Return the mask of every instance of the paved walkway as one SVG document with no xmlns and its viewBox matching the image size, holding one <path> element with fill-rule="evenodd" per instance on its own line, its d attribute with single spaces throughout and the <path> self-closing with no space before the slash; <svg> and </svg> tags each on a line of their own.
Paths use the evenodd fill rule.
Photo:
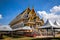
<svg viewBox="0 0 60 40">
<path fill-rule="evenodd" d="M 43 38 L 52 37 L 54 36 L 37 36 L 34 38 Z"/>
</svg>

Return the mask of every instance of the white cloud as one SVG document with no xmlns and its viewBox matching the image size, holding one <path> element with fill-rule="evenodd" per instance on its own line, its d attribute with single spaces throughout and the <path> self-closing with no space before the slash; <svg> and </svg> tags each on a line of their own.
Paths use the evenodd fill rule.
<svg viewBox="0 0 60 40">
<path fill-rule="evenodd" d="M 0 19 L 2 19 L 2 15 L 0 13 Z"/>
<path fill-rule="evenodd" d="M 46 22 L 46 19 L 50 19 L 51 21 L 55 21 L 55 20 L 60 22 L 59 19 L 60 21 L 60 6 L 54 6 L 51 10 L 50 8 L 50 13 L 48 13 L 45 11 L 37 11 L 38 14 L 43 17 Z"/>
<path fill-rule="evenodd" d="M 60 4 L 59 6 L 55 6 L 51 9 L 50 10 L 51 13 L 55 13 L 60 12 Z"/>
</svg>

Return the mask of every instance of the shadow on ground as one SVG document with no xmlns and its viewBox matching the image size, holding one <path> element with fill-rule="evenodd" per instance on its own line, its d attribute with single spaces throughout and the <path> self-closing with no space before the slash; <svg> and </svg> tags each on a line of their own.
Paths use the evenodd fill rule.
<svg viewBox="0 0 60 40">
<path fill-rule="evenodd" d="M 5 35 L 7 34 L 3 35 L 6 36 L 16 38 L 22 38 L 24 36 L 18 35 Z"/>
<path fill-rule="evenodd" d="M 60 40 L 60 38 L 37 38 L 35 39 L 31 39 L 34 40 Z"/>
</svg>

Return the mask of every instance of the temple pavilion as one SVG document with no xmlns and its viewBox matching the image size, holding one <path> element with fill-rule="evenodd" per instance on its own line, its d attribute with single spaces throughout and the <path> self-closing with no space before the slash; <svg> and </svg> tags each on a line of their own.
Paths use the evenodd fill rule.
<svg viewBox="0 0 60 40">
<path fill-rule="evenodd" d="M 42 26 L 44 23 L 43 17 L 41 20 L 40 18 L 35 11 L 34 8 L 30 9 L 29 7 L 26 9 L 21 13 L 14 18 L 9 24 L 12 28 L 17 28 L 21 27 L 28 26 L 32 28 L 36 28 Z"/>
</svg>

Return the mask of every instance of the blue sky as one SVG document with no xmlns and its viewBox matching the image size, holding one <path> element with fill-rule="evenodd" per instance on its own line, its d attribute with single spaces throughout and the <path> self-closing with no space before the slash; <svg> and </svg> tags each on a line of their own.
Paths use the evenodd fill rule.
<svg viewBox="0 0 60 40">
<path fill-rule="evenodd" d="M 47 13 L 51 12 L 49 11 L 52 7 L 60 5 L 60 0 L 0 0 L 0 15 L 2 15 L 2 18 L 0 20 L 0 24 L 9 24 L 11 21 L 12 20 L 20 13 L 24 10 L 29 6 L 30 6 L 31 10 L 33 5 L 36 12 L 39 11 L 46 11 Z"/>
</svg>

